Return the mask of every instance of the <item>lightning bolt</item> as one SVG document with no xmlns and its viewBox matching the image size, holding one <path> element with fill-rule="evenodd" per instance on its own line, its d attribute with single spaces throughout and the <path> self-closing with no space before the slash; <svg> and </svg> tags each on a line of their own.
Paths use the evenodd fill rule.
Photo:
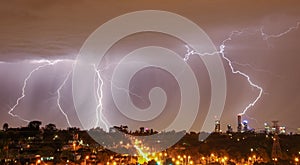
<svg viewBox="0 0 300 165">
<path fill-rule="evenodd" d="M 187 45 L 185 46 L 187 49 L 187 53 L 185 54 L 184 61 L 188 61 L 191 55 L 197 55 L 201 56 L 212 55 L 218 55 L 220 54 L 222 58 L 226 61 L 227 61 L 229 68 L 230 66 L 231 71 L 233 74 L 237 74 L 244 77 L 251 86 L 259 90 L 259 93 L 257 97 L 244 108 L 240 115 L 244 115 L 250 107 L 254 106 L 256 103 L 261 97 L 263 93 L 263 88 L 253 82 L 247 74 L 241 71 L 236 69 L 233 67 L 233 63 L 229 58 L 225 56 L 225 52 L 226 44 L 227 42 L 231 41 L 234 36 L 240 35 L 244 32 L 242 31 L 233 31 L 229 36 L 229 37 L 222 41 L 220 46 L 219 47 L 219 51 L 213 52 L 199 53 L 193 50 L 188 46 Z"/>
<path fill-rule="evenodd" d="M 133 92 L 127 89 L 119 87 L 113 83 L 111 79 L 104 79 L 106 78 L 101 76 L 101 72 L 109 68 L 109 66 L 106 67 L 102 69 L 97 69 L 96 65 L 93 65 L 95 73 L 96 73 L 96 80 L 97 87 L 96 91 L 97 101 L 96 113 L 97 111 L 96 119 L 96 123 L 95 127 L 98 127 L 101 121 L 103 123 L 106 129 L 106 131 L 109 131 L 109 125 L 110 125 L 108 121 L 103 114 L 103 105 L 102 101 L 103 97 L 103 88 L 104 80 L 106 80 L 110 82 L 113 88 L 127 92 L 127 93 L 137 97 L 144 102 L 145 102 L 144 98 Z"/>
<path fill-rule="evenodd" d="M 115 88 L 119 90 L 121 90 L 138 98 L 145 103 L 146 103 L 146 100 L 141 96 L 133 92 L 128 89 L 123 88 L 118 86 L 114 83 L 113 84 L 112 79 L 106 78 L 104 77 L 105 76 L 101 77 L 102 81 L 104 80 L 110 82 L 113 88 Z M 116 63 L 115 62 L 108 64 L 108 65 L 101 69 L 96 72 L 97 74 L 97 72 L 101 72 L 106 70 L 110 68 L 110 67 L 114 65 L 118 65 L 120 63 Z"/>
<path fill-rule="evenodd" d="M 25 98 L 26 94 L 25 96 L 25 89 L 27 85 L 28 80 L 31 78 L 32 74 L 38 71 L 43 68 L 48 66 L 53 65 L 59 62 L 59 60 L 53 61 L 53 62 L 46 60 L 33 60 L 31 63 L 35 64 L 46 63 L 46 64 L 41 65 L 32 70 L 25 79 L 23 83 L 21 96 L 17 98 L 16 102 L 11 108 L 8 113 L 10 115 L 14 117 L 16 117 L 23 121 L 28 123 L 30 121 L 23 118 L 18 115 L 13 113 L 14 109 L 18 106 L 20 101 L 24 98 Z"/>
<path fill-rule="evenodd" d="M 96 113 L 97 113 L 96 118 L 96 123 L 95 127 L 98 127 L 100 120 L 104 125 L 106 129 L 106 131 L 109 131 L 109 125 L 107 120 L 103 114 L 103 105 L 102 101 L 103 97 L 103 80 L 100 73 L 100 70 L 97 69 L 96 65 L 94 65 L 94 70 L 97 76 L 96 77 L 97 83 L 97 88 L 96 92 L 97 100 L 98 104 L 97 102 Z M 100 119 L 99 117 L 100 115 Z"/>
<path fill-rule="evenodd" d="M 227 62 L 233 74 L 237 74 L 243 77 L 247 80 L 248 84 L 259 91 L 259 93 L 256 98 L 245 107 L 239 115 L 246 115 L 246 112 L 257 103 L 257 101 L 261 98 L 264 91 L 262 87 L 252 81 L 249 75 L 239 70 L 234 68 L 233 64 L 236 64 L 241 65 L 241 64 L 231 61 L 225 54 L 226 43 L 230 41 L 236 36 L 243 34 L 243 31 L 233 31 L 229 36 L 229 37 L 222 41 L 219 47 L 219 50 L 215 52 L 210 52 L 200 53 L 193 50 L 187 45 L 185 46 L 187 50 L 187 52 L 184 57 L 183 59 L 185 62 L 188 61 L 191 55 L 197 55 L 201 56 L 212 55 L 218 55 L 220 54 L 223 59 Z M 268 42 L 269 39 L 274 38 L 279 38 L 285 35 L 294 30 L 295 30 L 299 29 L 300 23 L 300 22 L 297 22 L 295 26 L 290 27 L 286 30 L 280 33 L 276 34 L 268 34 L 263 31 L 263 27 L 256 31 L 256 34 L 259 30 L 261 37 L 262 35 L 262 39 Z M 252 65 L 246 64 L 242 64 L 245 65 L 250 66 Z"/>
<path fill-rule="evenodd" d="M 69 77 L 72 72 L 73 71 L 69 72 L 64 80 L 57 90 L 57 98 L 56 102 L 57 100 L 57 105 L 60 111 L 64 116 L 67 122 L 69 127 L 73 127 L 72 126 L 70 123 L 69 119 L 67 115 L 62 108 L 61 104 L 60 103 L 61 95 L 61 91 L 64 86 L 69 78 Z"/>
<path fill-rule="evenodd" d="M 267 41 L 271 38 L 278 38 L 283 36 L 294 30 L 297 30 L 298 29 L 300 25 L 300 21 L 298 22 L 297 22 L 295 26 L 289 27 L 287 30 L 277 34 L 270 34 L 270 35 L 265 33 L 263 30 L 263 27 L 260 28 L 261 35 L 263 38 L 263 40 Z"/>
<path fill-rule="evenodd" d="M 128 89 L 123 88 L 118 86 L 114 83 L 113 83 L 111 79 L 108 79 L 104 77 L 102 77 L 102 79 L 107 81 L 111 82 L 111 86 L 116 89 L 119 90 L 120 90 L 132 95 L 133 96 L 134 96 L 140 99 L 142 102 L 147 103 L 145 99 L 141 96 L 133 92 Z"/>
<path fill-rule="evenodd" d="M 52 61 L 43 59 L 41 60 L 30 60 L 29 63 L 32 64 L 40 64 L 32 70 L 30 72 L 26 77 L 23 82 L 21 96 L 18 97 L 15 104 L 11 107 L 8 113 L 8 114 L 21 120 L 27 123 L 31 121 L 23 118 L 19 115 L 12 113 L 15 109 L 26 96 L 26 89 L 28 82 L 31 78 L 33 74 L 48 66 L 53 66 L 60 62 L 64 62 L 71 61 L 74 65 L 74 61 L 68 60 L 54 60 Z M 103 114 L 103 106 L 102 102 L 103 96 L 103 80 L 99 69 L 98 71 L 95 65 L 94 67 L 96 75 L 97 87 L 96 93 L 97 95 L 97 105 L 96 109 L 97 113 L 96 118 L 96 127 L 99 125 L 100 121 L 103 123 L 107 131 L 109 130 L 109 125 L 106 119 Z M 61 92 L 63 88 L 66 84 L 73 70 L 71 70 L 67 75 L 63 81 L 59 86 L 56 91 L 57 96 L 56 103 L 59 110 L 63 115 L 64 116 L 69 127 L 72 127 L 68 116 L 63 109 L 60 100 L 61 102 Z M 104 68 L 103 70 L 107 69 L 108 68 Z"/>
<path fill-rule="evenodd" d="M 60 62 L 67 61 L 69 60 L 54 60 L 52 61 L 43 59 L 41 60 L 32 60 L 31 59 L 30 64 L 41 64 L 34 68 L 26 77 L 23 82 L 23 85 L 21 91 L 21 96 L 17 98 L 16 103 L 12 106 L 8 112 L 8 114 L 21 120 L 28 123 L 29 122 L 30 122 L 29 120 L 25 119 L 18 115 L 13 113 L 13 112 L 20 102 L 21 101 L 26 97 L 26 93 L 25 92 L 28 82 L 34 73 L 44 68 L 49 66 L 53 66 Z M 60 104 L 61 93 L 60 92 L 63 87 L 68 79 L 71 72 L 67 75 L 67 77 L 66 78 L 57 90 L 57 104 L 59 108 L 59 109 L 65 117 L 69 126 L 71 126 L 67 115 L 63 110 Z"/>
<path fill-rule="evenodd" d="M 247 67 L 255 71 L 260 72 L 266 73 L 279 78 L 283 78 L 282 77 L 281 75 L 274 74 L 273 72 L 266 70 L 258 68 L 255 67 L 249 64 L 245 64 L 236 62 L 237 61 L 232 61 L 232 64 L 238 65 L 243 67 Z M 265 95 L 265 92 L 264 93 Z"/>
<path fill-rule="evenodd" d="M 226 60 L 228 63 L 232 72 L 232 73 L 241 75 L 242 76 L 246 78 L 249 84 L 250 85 L 255 88 L 259 90 L 259 93 L 257 97 L 251 102 L 246 106 L 240 115 L 244 115 L 247 111 L 249 108 L 253 107 L 256 103 L 261 97 L 263 93 L 263 88 L 260 86 L 254 83 L 247 74 L 239 70 L 234 69 L 233 64 L 232 66 L 232 61 L 228 58 L 225 55 L 226 42 L 230 41 L 234 35 L 239 35 L 243 32 L 241 31 L 233 31 L 228 38 L 223 41 L 220 47 L 220 53 L 224 60 Z"/>
</svg>

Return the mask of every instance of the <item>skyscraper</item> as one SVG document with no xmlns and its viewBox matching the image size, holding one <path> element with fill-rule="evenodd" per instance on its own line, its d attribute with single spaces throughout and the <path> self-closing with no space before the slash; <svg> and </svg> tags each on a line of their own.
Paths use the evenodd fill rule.
<svg viewBox="0 0 300 165">
<path fill-rule="evenodd" d="M 278 122 L 280 121 L 272 121 L 273 125 L 272 130 L 273 133 L 278 134 L 279 134 L 279 127 Z"/>
<path fill-rule="evenodd" d="M 220 125 L 220 120 L 216 120 L 215 123 L 215 132 L 221 132 Z"/>
<path fill-rule="evenodd" d="M 227 125 L 227 133 L 232 133 L 233 131 L 232 126 L 231 125 Z"/>
<path fill-rule="evenodd" d="M 248 122 L 249 121 L 245 120 L 243 122 L 243 130 L 244 132 L 248 132 L 249 131 L 248 126 Z"/>
<path fill-rule="evenodd" d="M 264 125 L 264 132 L 266 133 L 270 133 L 270 128 L 269 124 L 265 122 Z"/>
<path fill-rule="evenodd" d="M 242 128 L 241 115 L 236 116 L 238 117 L 238 121 L 237 132 L 242 132 Z"/>
</svg>

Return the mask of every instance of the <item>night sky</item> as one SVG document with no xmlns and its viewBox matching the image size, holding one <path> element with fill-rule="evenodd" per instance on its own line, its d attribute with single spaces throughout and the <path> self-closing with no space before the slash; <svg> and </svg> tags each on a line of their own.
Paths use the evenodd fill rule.
<svg viewBox="0 0 300 165">
<path fill-rule="evenodd" d="M 208 35 L 218 50 L 223 40 L 229 37 L 232 31 L 239 30 L 244 31 L 241 35 L 233 37 L 231 41 L 226 43 L 225 54 L 233 63 L 234 68 L 243 72 L 250 76 L 251 80 L 264 89 L 264 93 L 255 106 L 250 108 L 242 118 L 249 120 L 249 126 L 258 130 L 263 129 L 263 123 L 279 119 L 279 125 L 285 125 L 288 131 L 296 131 L 300 126 L 299 118 L 300 114 L 300 78 L 299 74 L 300 48 L 300 29 L 294 28 L 300 20 L 300 1 L 243 1 L 235 0 L 225 1 L 193 0 L 186 2 L 177 0 L 157 1 L 134 0 L 130 1 L 89 1 L 81 0 L 67 1 L 57 0 L 47 1 L 31 0 L 25 1 L 13 0 L 11 1 L 2 1 L 0 7 L 0 116 L 1 125 L 6 122 L 12 127 L 26 126 L 26 122 L 22 121 L 15 117 L 10 116 L 8 112 L 21 94 L 23 82 L 30 72 L 40 64 L 34 63 L 34 60 L 49 59 L 47 60 L 68 59 L 68 61 L 44 68 L 33 74 L 25 89 L 26 95 L 13 112 L 27 120 L 41 120 L 43 124 L 54 123 L 60 128 L 66 128 L 68 125 L 65 118 L 57 106 L 57 90 L 68 74 L 72 69 L 72 64 L 75 60 L 83 44 L 90 34 L 107 21 L 125 13 L 140 10 L 163 10 L 172 12 L 185 17 L 198 24 Z M 142 97 L 142 99 L 131 94 L 133 103 L 140 108 L 147 108 L 149 104 L 148 94 L 150 89 L 156 86 L 163 88 L 167 94 L 168 100 L 165 111 L 159 118 L 149 122 L 138 122 L 130 121 L 119 114 L 111 99 L 109 92 L 111 75 L 114 63 L 122 58 L 123 54 L 139 47 L 156 44 L 176 51 L 184 55 L 186 51 L 183 43 L 174 37 L 150 32 L 127 36 L 114 45 L 112 49 L 105 55 L 105 60 L 99 64 L 99 68 L 110 68 L 103 72 L 104 80 L 104 113 L 113 125 L 128 124 L 131 129 L 140 126 L 153 127 L 161 131 L 176 115 L 180 95 L 178 85 L 172 76 L 163 70 L 152 68 L 145 69 L 135 75 L 130 84 L 131 92 Z M 227 87 L 227 94 L 225 107 L 222 116 L 216 116 L 216 119 L 221 119 L 222 129 L 226 130 L 226 124 L 231 124 L 236 129 L 236 115 L 242 112 L 244 108 L 256 98 L 259 91 L 249 85 L 245 78 L 236 74 L 232 74 L 227 62 L 224 59 L 223 63 L 226 71 Z M 189 62 L 198 78 L 201 95 L 201 103 L 196 121 L 191 130 L 199 131 L 203 122 L 203 117 L 210 103 L 211 89 L 208 73 L 200 58 L 192 57 Z M 72 100 L 72 78 L 70 77 L 62 89 L 61 104 L 69 118 L 72 126 L 81 127 Z M 279 37 L 271 37 L 266 40 L 265 36 L 277 35 L 288 31 Z M 266 35 L 262 35 L 261 28 Z"/>
</svg>

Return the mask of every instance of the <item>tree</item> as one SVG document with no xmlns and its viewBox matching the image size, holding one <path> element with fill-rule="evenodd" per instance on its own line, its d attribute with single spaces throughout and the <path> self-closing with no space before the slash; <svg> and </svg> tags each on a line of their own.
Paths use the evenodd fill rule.
<svg viewBox="0 0 300 165">
<path fill-rule="evenodd" d="M 41 121 L 31 121 L 30 123 L 29 121 L 28 127 L 29 129 L 38 130 L 39 130 L 40 126 L 42 123 Z"/>
<path fill-rule="evenodd" d="M 3 126 L 3 130 L 6 131 L 7 131 L 9 127 L 8 123 L 4 123 Z"/>
<path fill-rule="evenodd" d="M 50 123 L 45 126 L 45 130 L 52 132 L 56 131 L 57 129 L 55 124 Z"/>
</svg>

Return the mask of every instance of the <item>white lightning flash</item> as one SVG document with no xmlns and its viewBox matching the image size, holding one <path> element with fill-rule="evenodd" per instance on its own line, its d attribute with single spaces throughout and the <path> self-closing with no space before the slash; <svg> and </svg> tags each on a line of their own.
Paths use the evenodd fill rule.
<svg viewBox="0 0 300 165">
<path fill-rule="evenodd" d="M 146 103 L 146 100 L 141 96 L 133 92 L 128 89 L 123 88 L 118 86 L 114 83 L 113 84 L 112 79 L 105 78 L 104 76 L 102 77 L 101 78 L 103 83 L 103 80 L 110 82 L 112 87 L 117 89 L 120 90 L 121 90 L 138 98 L 145 103 Z M 118 64 L 117 65 L 120 63 L 111 63 L 109 64 L 105 67 L 101 69 L 96 71 L 96 73 L 99 72 L 101 72 L 108 69 L 113 65 L 114 65 Z"/>
<path fill-rule="evenodd" d="M 142 102 L 147 103 L 145 99 L 141 96 L 133 92 L 128 89 L 123 88 L 118 86 L 114 83 L 113 83 L 111 79 L 109 79 L 102 77 L 102 79 L 107 81 L 111 82 L 111 86 L 116 89 L 119 90 L 120 90 L 132 95 L 133 96 L 134 96 L 140 99 Z"/>
<path fill-rule="evenodd" d="M 107 120 L 103 114 L 103 105 L 102 101 L 103 97 L 103 85 L 104 83 L 100 73 L 100 70 L 97 69 L 96 65 L 94 65 L 94 70 L 96 74 L 97 88 L 96 92 L 97 100 L 96 115 L 96 123 L 95 127 L 98 127 L 100 123 L 99 123 L 100 121 L 104 124 L 106 131 L 109 131 L 109 125 Z"/>
<path fill-rule="evenodd" d="M 239 63 L 235 61 L 232 61 L 232 64 L 242 66 L 243 67 L 247 67 L 257 72 L 261 72 L 266 73 L 273 76 L 280 78 L 282 78 L 282 76 L 275 74 L 273 72 L 266 70 L 258 68 L 255 67 L 249 64 Z M 266 92 L 263 93 L 266 94 Z"/>
<path fill-rule="evenodd" d="M 57 90 L 57 105 L 60 111 L 64 116 L 67 122 L 69 127 L 73 127 L 72 126 L 69 120 L 68 116 L 64 111 L 62 108 L 61 104 L 60 103 L 61 95 L 61 91 L 64 86 L 69 78 L 69 77 L 72 72 L 71 70 L 67 75 L 63 82 L 62 83 Z"/>
<path fill-rule="evenodd" d="M 101 72 L 109 68 L 109 66 L 106 67 L 102 69 L 97 69 L 96 65 L 92 65 L 94 66 L 94 70 L 96 74 L 96 80 L 97 87 L 96 91 L 97 101 L 96 113 L 97 111 L 96 120 L 96 125 L 94 126 L 95 128 L 99 126 L 99 125 L 101 121 L 104 125 L 106 129 L 106 131 L 109 131 L 109 127 L 110 125 L 108 121 L 104 115 L 103 114 L 103 101 L 102 103 L 103 97 L 103 90 L 104 80 L 108 81 L 111 83 L 112 87 L 125 92 L 132 95 L 137 97 L 144 102 L 146 102 L 144 98 L 133 92 L 127 89 L 119 87 L 113 83 L 111 79 L 106 79 L 106 78 L 101 76 Z M 114 63 L 110 64 L 111 65 Z"/>
<path fill-rule="evenodd" d="M 49 60 L 43 59 L 41 60 L 30 60 L 29 63 L 32 64 L 42 64 L 38 66 L 31 71 L 24 80 L 23 83 L 22 89 L 21 96 L 17 98 L 16 102 L 10 109 L 8 113 L 8 114 L 21 120 L 28 123 L 29 122 L 30 122 L 29 120 L 25 119 L 18 115 L 13 113 L 13 112 L 18 105 L 19 105 L 20 101 L 26 97 L 25 88 L 26 90 L 27 84 L 33 74 L 41 69 L 46 67 L 55 65 L 60 62 L 69 61 L 71 61 L 66 59 L 64 60 L 55 60 L 51 61 Z M 59 108 L 59 109 L 65 117 L 69 126 L 71 126 L 67 115 L 63 110 L 60 104 L 61 93 L 60 92 L 62 88 L 66 83 L 67 79 L 68 79 L 71 72 L 67 75 L 67 77 L 66 78 L 57 90 L 57 104 Z"/>
<path fill-rule="evenodd" d="M 232 40 L 233 37 L 237 35 L 240 35 L 244 32 L 240 31 L 233 31 L 229 36 L 229 37 L 222 41 L 221 45 L 219 47 L 219 51 L 213 52 L 199 53 L 192 50 L 186 45 L 187 50 L 187 54 L 185 55 L 184 60 L 185 61 L 189 60 L 189 57 L 192 55 L 206 56 L 207 55 L 216 55 L 220 54 L 223 59 L 227 62 L 230 68 L 232 73 L 241 75 L 242 76 L 246 78 L 249 84 L 250 85 L 255 88 L 259 90 L 259 93 L 257 97 L 251 102 L 246 106 L 240 115 L 244 115 L 250 107 L 254 106 L 256 102 L 260 99 L 263 93 L 263 88 L 253 82 L 247 74 L 241 71 L 234 68 L 232 62 L 229 58 L 225 56 L 225 52 L 226 44 L 228 41 Z"/>
<path fill-rule="evenodd" d="M 271 38 L 278 38 L 283 36 L 294 30 L 297 30 L 298 29 L 300 25 L 300 21 L 298 22 L 297 22 L 295 26 L 289 27 L 287 30 L 277 34 L 267 34 L 263 31 L 263 27 L 260 28 L 261 35 L 263 38 L 263 40 L 267 40 L 266 41 Z"/>
<path fill-rule="evenodd" d="M 241 75 L 242 76 L 246 78 L 249 84 L 250 85 L 255 88 L 259 90 L 259 93 L 257 97 L 251 102 L 246 106 L 240 115 L 244 115 L 247 111 L 249 108 L 253 107 L 256 103 L 261 97 L 263 93 L 263 88 L 260 86 L 254 83 L 247 74 L 239 70 L 234 69 L 234 68 L 230 59 L 225 56 L 225 52 L 226 42 L 230 41 L 234 35 L 239 35 L 243 32 L 239 31 L 234 31 L 236 32 L 232 32 L 230 36 L 222 42 L 221 46 L 220 47 L 220 53 L 225 60 L 227 61 L 229 66 L 230 66 L 232 73 Z"/>
<path fill-rule="evenodd" d="M 190 56 L 193 55 L 205 56 L 208 55 L 216 55 L 220 54 L 225 61 L 227 61 L 232 73 L 241 75 L 242 76 L 246 78 L 249 85 L 257 89 L 258 89 L 259 93 L 257 97 L 251 102 L 247 105 L 239 115 L 245 115 L 249 108 L 253 107 L 262 96 L 262 95 L 264 91 L 262 87 L 255 83 L 251 80 L 250 76 L 243 72 L 234 68 L 233 65 L 234 64 L 242 65 L 238 63 L 231 61 L 227 56 L 226 58 L 225 53 L 226 43 L 230 41 L 231 41 L 234 36 L 238 36 L 242 34 L 244 32 L 242 31 L 233 31 L 229 36 L 229 37 L 222 41 L 220 46 L 219 47 L 219 51 L 213 52 L 211 52 L 199 53 L 193 50 L 188 46 L 186 44 L 187 52 L 183 60 L 188 61 Z M 283 36 L 294 30 L 298 30 L 300 26 L 300 22 L 297 22 L 295 26 L 289 27 L 287 30 L 277 34 L 267 34 L 263 31 L 263 27 L 262 27 L 258 30 L 263 39 L 264 40 L 268 42 L 269 39 L 274 38 L 278 38 Z M 253 67 L 251 65 L 247 64 L 241 64 L 244 65 L 250 66 Z"/>
</svg>

